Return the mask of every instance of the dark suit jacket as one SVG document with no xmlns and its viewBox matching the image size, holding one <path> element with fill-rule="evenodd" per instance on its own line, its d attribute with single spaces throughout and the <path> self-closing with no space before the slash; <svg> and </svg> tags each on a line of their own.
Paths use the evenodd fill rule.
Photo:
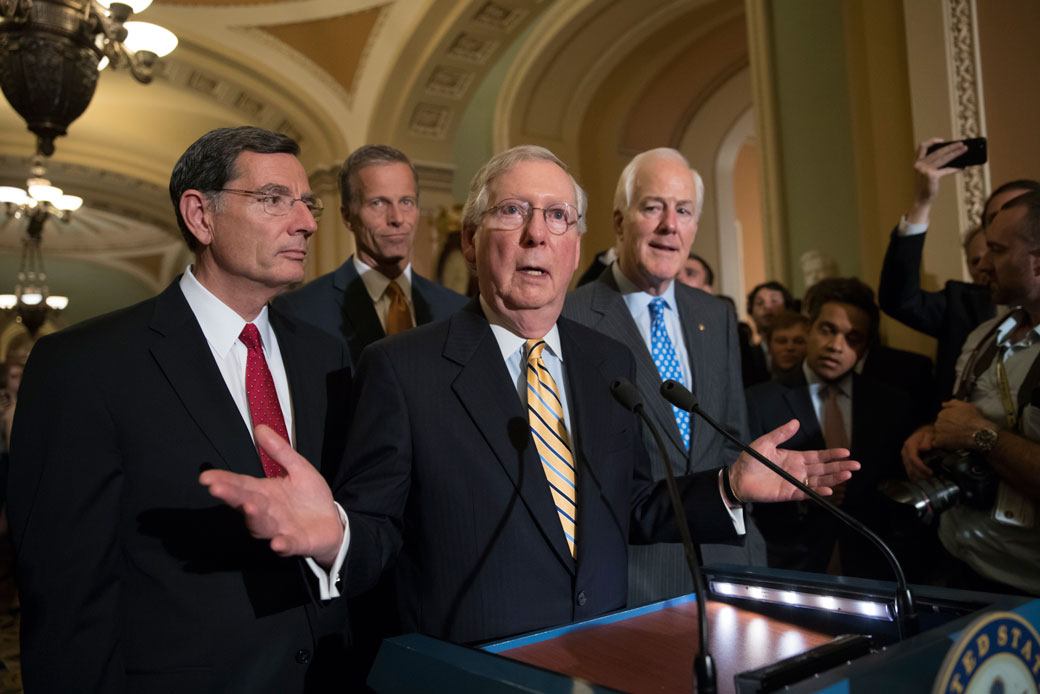
<svg viewBox="0 0 1040 694">
<path fill-rule="evenodd" d="M 936 367 L 936 397 L 941 401 L 951 396 L 955 378 L 955 367 L 966 337 L 976 326 L 996 315 L 987 287 L 958 281 L 948 281 L 941 291 L 931 292 L 921 289 L 920 265 L 926 234 L 900 236 L 895 228 L 886 253 L 880 279 L 878 298 L 881 309 L 897 320 L 916 330 L 937 338 Z"/>
<path fill-rule="evenodd" d="M 353 363 L 357 364 L 362 350 L 369 344 L 386 336 L 371 299 L 355 267 L 352 256 L 335 271 L 319 277 L 297 290 L 278 297 L 273 302 L 280 310 L 318 327 L 344 341 L 348 347 Z M 446 318 L 466 304 L 466 298 L 419 275 L 412 271 L 412 296 L 417 326 Z"/>
<path fill-rule="evenodd" d="M 883 479 L 905 479 L 899 453 L 903 441 L 916 425 L 911 404 L 905 393 L 886 384 L 856 375 L 853 381 L 852 433 L 851 444 L 852 457 L 863 465 L 848 483 L 843 509 L 884 536 L 887 532 L 881 499 L 876 487 Z M 821 572 L 825 571 L 835 538 L 840 539 L 843 574 L 878 578 L 892 578 L 882 554 L 867 541 L 845 529 L 828 513 L 809 501 L 792 503 L 756 505 L 754 513 L 768 545 L 771 566 Z M 800 367 L 772 381 L 754 386 L 746 391 L 751 435 L 757 437 L 796 417 L 801 425 L 799 431 L 783 447 L 795 450 L 825 449 L 823 434 L 812 404 L 805 375 Z"/>
<path fill-rule="evenodd" d="M 564 318 L 559 321 L 577 471 L 577 559 L 571 557 L 528 426 L 526 413 L 477 299 L 446 321 L 418 328 L 370 345 L 358 366 L 357 409 L 337 498 L 348 511 L 351 535 L 344 580 L 350 592 L 364 591 L 395 554 L 402 627 L 457 642 L 478 642 L 596 616 L 625 606 L 628 542 L 677 541 L 665 485 L 651 483 L 637 419 L 609 396 L 609 382 L 620 375 L 634 377 L 631 354 L 620 344 Z M 698 541 L 738 540 L 718 492 L 717 472 L 711 471 L 682 479 L 681 486 Z"/>
<path fill-rule="evenodd" d="M 301 560 L 277 558 L 264 542 L 251 539 L 238 512 L 214 499 L 198 482 L 199 473 L 210 466 L 263 477 L 257 450 L 223 380 L 205 338 L 177 283 L 155 298 L 40 339 L 32 352 L 21 388 L 13 439 L 8 514 L 17 552 L 23 616 L 21 651 L 26 690 L 44 692 L 139 692 L 326 691 L 323 666 L 338 665 L 344 652 L 345 608 L 336 601 L 321 603 L 312 593 L 313 577 Z M 343 347 L 316 329 L 271 310 L 270 316 L 279 344 L 292 394 L 297 450 L 322 469 L 341 456 L 350 377 Z"/>
<path fill-rule="evenodd" d="M 690 417 L 692 447 L 688 451 L 682 441 L 671 406 L 660 394 L 661 377 L 618 288 L 612 272 L 608 267 L 595 282 L 580 288 L 568 295 L 563 315 L 618 340 L 632 351 L 636 364 L 636 384 L 645 399 L 647 412 L 664 439 L 673 473 L 677 475 L 720 467 L 735 461 L 740 452 L 701 419 Z M 675 295 L 693 380 L 692 389 L 705 409 L 741 439 L 747 438 L 746 408 L 738 358 L 737 337 L 733 313 L 723 302 L 699 290 L 675 283 Z M 661 545 L 631 547 L 629 558 L 629 605 L 636 605 L 689 593 L 693 588 L 682 545 Z M 765 564 L 765 546 L 758 531 L 748 518 L 748 538 L 744 546 L 708 545 L 700 547 L 703 558 L 707 563 Z M 666 479 L 665 462 L 650 432 L 643 431 L 654 480 Z"/>
<path fill-rule="evenodd" d="M 932 367 L 932 360 L 917 353 L 875 344 L 869 350 L 860 375 L 864 378 L 879 381 L 901 390 L 912 400 L 913 413 L 917 422 L 933 421 L 938 405 L 935 396 L 935 384 Z"/>
</svg>

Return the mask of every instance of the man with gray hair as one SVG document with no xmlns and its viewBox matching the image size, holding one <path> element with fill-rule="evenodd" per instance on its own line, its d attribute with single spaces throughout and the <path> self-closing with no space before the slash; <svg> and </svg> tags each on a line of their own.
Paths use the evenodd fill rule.
<svg viewBox="0 0 1040 694">
<path fill-rule="evenodd" d="M 664 439 L 669 459 L 665 461 L 648 430 L 643 435 L 655 480 L 666 478 L 665 465 L 671 465 L 675 475 L 708 470 L 732 459 L 740 452 L 715 430 L 666 402 L 659 394 L 660 384 L 667 379 L 679 381 L 696 394 L 703 407 L 743 440 L 748 431 L 735 316 L 722 301 L 674 281 L 690 253 L 702 207 L 704 188 L 701 178 L 680 152 L 662 147 L 636 155 L 621 173 L 615 193 L 613 218 L 619 257 L 596 280 L 569 294 L 563 315 L 624 343 L 636 358 L 637 384 L 647 401 L 647 412 Z M 629 548 L 629 605 L 639 605 L 687 593 L 694 590 L 681 544 L 656 544 Z M 708 563 L 765 564 L 765 544 L 752 522 L 747 520 L 748 538 L 744 546 L 701 545 L 701 556 Z"/>
<path fill-rule="evenodd" d="M 353 151 L 340 170 L 341 215 L 346 225 L 354 234 L 357 251 L 336 270 L 318 278 L 298 290 L 280 297 L 274 302 L 280 309 L 322 329 L 345 342 L 356 364 L 364 347 L 378 339 L 415 326 L 446 318 L 465 304 L 465 298 L 419 275 L 412 267 L 414 237 L 419 217 L 417 173 L 408 158 L 397 149 L 383 145 L 367 145 Z"/>
<path fill-rule="evenodd" d="M 480 295 L 449 319 L 370 345 L 359 362 L 356 405 L 344 464 L 333 495 L 327 491 L 297 499 L 285 485 L 265 484 L 223 471 L 208 471 L 200 477 L 214 495 L 242 511 L 253 535 L 270 538 L 275 552 L 311 556 L 335 578 L 342 568 L 346 592 L 363 591 L 395 556 L 402 628 L 457 642 L 473 643 L 593 617 L 625 606 L 628 542 L 677 541 L 665 483 L 652 483 L 636 417 L 608 395 L 611 380 L 634 377 L 635 365 L 627 347 L 560 316 L 569 283 L 578 263 L 586 197 L 560 160 L 542 147 L 520 146 L 495 156 L 474 176 L 464 214 L 461 248 L 477 274 Z M 684 476 L 678 481 L 697 542 L 740 541 L 742 499 L 780 501 L 799 497 L 795 489 L 749 458 L 741 457 L 731 466 Z M 775 449 L 797 427 L 785 426 L 758 440 L 757 447 L 827 494 L 859 464 L 837 460 L 846 450 L 802 454 Z M 261 428 L 256 434 L 288 470 L 290 480 L 319 482 L 305 461 Z M 326 595 L 338 594 L 334 579 Z"/>
</svg>

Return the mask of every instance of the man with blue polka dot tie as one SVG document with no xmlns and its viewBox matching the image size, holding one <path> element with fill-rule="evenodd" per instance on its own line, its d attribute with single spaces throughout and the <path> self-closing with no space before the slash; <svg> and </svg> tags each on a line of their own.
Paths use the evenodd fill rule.
<svg viewBox="0 0 1040 694">
<path fill-rule="evenodd" d="M 645 397 L 647 412 L 662 435 L 673 472 L 679 475 L 710 468 L 738 453 L 712 428 L 691 419 L 689 413 L 673 407 L 659 395 L 661 381 L 672 379 L 685 385 L 722 424 L 743 438 L 748 434 L 734 314 L 724 303 L 704 292 L 674 281 L 688 256 L 695 237 L 703 199 L 703 182 L 679 151 L 663 148 L 638 154 L 623 170 L 615 192 L 614 215 L 618 258 L 596 280 L 570 293 L 563 314 L 626 344 L 637 360 L 637 385 Z M 629 605 L 636 605 L 668 598 L 693 590 L 681 545 L 629 546 Z M 700 551 L 706 563 L 765 564 L 765 546 L 758 531 L 749 520 L 746 546 L 700 545 Z M 649 433 L 643 435 L 655 479 L 664 479 L 666 463 Z"/>
</svg>

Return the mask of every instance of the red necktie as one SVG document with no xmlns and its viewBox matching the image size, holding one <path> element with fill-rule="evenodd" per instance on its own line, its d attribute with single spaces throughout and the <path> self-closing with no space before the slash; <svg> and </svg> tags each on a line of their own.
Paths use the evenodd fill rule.
<svg viewBox="0 0 1040 694">
<path fill-rule="evenodd" d="M 263 353 L 259 332 L 254 324 L 248 323 L 242 330 L 239 339 L 248 349 L 246 372 L 246 390 L 253 426 L 264 424 L 270 427 L 288 442 L 289 438 L 272 376 Z M 261 447 L 257 446 L 263 469 L 267 477 L 280 477 L 286 474 L 281 465 L 270 457 Z"/>
</svg>

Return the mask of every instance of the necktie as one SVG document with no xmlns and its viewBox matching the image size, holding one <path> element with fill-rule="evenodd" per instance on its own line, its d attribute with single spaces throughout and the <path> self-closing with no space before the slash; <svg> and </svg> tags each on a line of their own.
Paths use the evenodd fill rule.
<svg viewBox="0 0 1040 694">
<path fill-rule="evenodd" d="M 259 331 L 254 324 L 249 323 L 245 325 L 238 339 L 247 347 L 246 382 L 246 391 L 253 425 L 266 424 L 287 441 L 289 439 L 283 415 L 271 373 L 263 353 Z M 285 476 L 285 472 L 281 465 L 272 459 L 262 448 L 258 446 L 261 463 L 267 477 L 278 477 Z"/>
<path fill-rule="evenodd" d="M 575 556 L 576 521 L 576 500 L 575 469 L 561 402 L 556 384 L 541 356 L 546 344 L 540 340 L 527 340 L 528 355 L 526 367 L 528 414 L 531 431 L 565 535 L 572 557 Z"/>
<path fill-rule="evenodd" d="M 390 300 L 386 322 L 386 335 L 393 335 L 413 327 L 411 315 L 407 301 L 402 290 L 396 281 L 391 280 L 384 293 Z"/>
<path fill-rule="evenodd" d="M 825 443 L 828 448 L 849 448 L 849 443 L 841 410 L 838 403 L 838 396 L 843 392 L 836 384 L 826 384 L 821 391 L 824 399 L 823 406 L 823 420 L 822 424 Z"/>
<path fill-rule="evenodd" d="M 667 305 L 663 298 L 657 297 L 650 302 L 649 307 L 651 318 L 651 350 L 654 363 L 663 381 L 671 379 L 682 384 L 683 378 L 677 355 L 666 329 L 664 315 Z M 689 412 L 673 406 L 673 413 L 684 445 L 688 451 L 690 444 L 690 427 Z"/>
</svg>

